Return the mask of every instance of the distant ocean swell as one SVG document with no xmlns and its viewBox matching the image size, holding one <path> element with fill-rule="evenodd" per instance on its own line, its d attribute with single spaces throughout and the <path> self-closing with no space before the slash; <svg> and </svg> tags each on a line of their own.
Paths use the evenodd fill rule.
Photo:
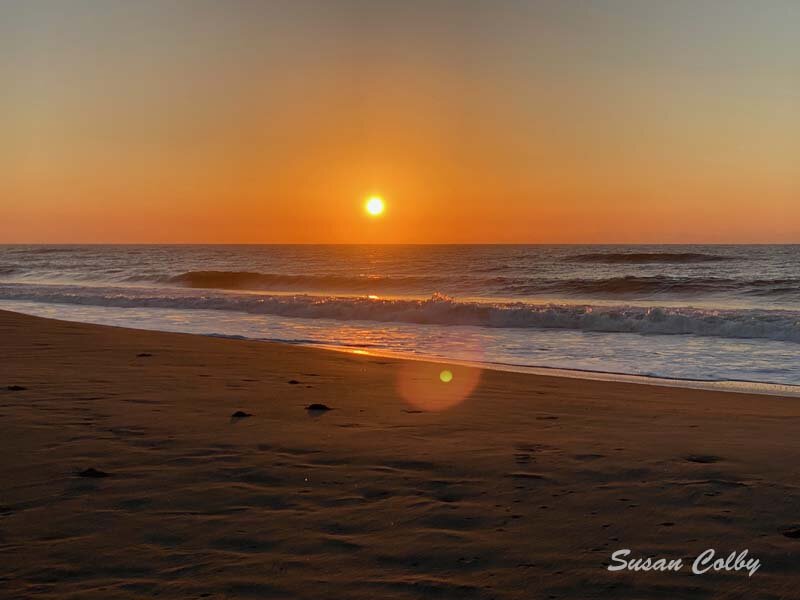
<svg viewBox="0 0 800 600">
<path fill-rule="evenodd" d="M 349 298 L 305 295 L 279 296 L 210 292 L 203 294 L 196 290 L 175 290 L 108 288 L 89 288 L 74 286 L 31 285 L 0 285 L 0 299 L 9 300 L 127 308 L 149 307 L 156 308 L 221 310 L 245 313 L 303 318 L 443 325 L 462 325 L 497 328 L 532 328 L 578 330 L 589 332 L 651 334 L 687 334 L 725 338 L 768 339 L 800 343 L 800 311 L 710 310 L 686 307 L 670 308 L 512 303 L 492 303 L 462 302 L 437 294 L 426 300 Z"/>
<path fill-rule="evenodd" d="M 71 275 L 64 281 L 63 275 L 54 270 L 41 269 L 31 273 L 17 266 L 0 264 L 0 277 L 8 277 L 7 282 L 35 283 L 81 281 L 94 285 L 140 285 L 219 290 L 330 294 L 345 293 L 363 295 L 401 295 L 428 296 L 438 292 L 456 296 L 513 297 L 539 296 L 573 298 L 632 299 L 669 298 L 694 298 L 709 295 L 800 301 L 800 277 L 756 278 L 739 278 L 693 274 L 681 275 L 625 275 L 615 276 L 606 269 L 597 277 L 554 277 L 509 273 L 510 267 L 503 270 L 503 274 L 483 274 L 479 268 L 468 274 L 402 275 L 290 274 L 247 271 L 199 270 L 176 274 L 146 273 L 132 274 L 125 269 L 108 269 L 97 272 L 86 271 Z"/>
<path fill-rule="evenodd" d="M 615 264 L 648 264 L 652 263 L 683 264 L 719 262 L 736 260 L 736 257 L 703 253 L 683 252 L 658 252 L 654 253 L 630 252 L 597 252 L 575 255 L 566 259 L 574 262 Z"/>
<path fill-rule="evenodd" d="M 654 252 L 634 251 L 602 251 L 598 249 L 594 252 L 573 254 L 565 254 L 561 258 L 567 262 L 610 263 L 627 263 L 636 264 L 659 263 L 673 263 L 678 264 L 691 263 L 719 262 L 739 259 L 739 256 L 733 255 L 716 254 L 711 252 L 661 251 Z M 43 255 L 50 254 L 57 255 L 80 254 L 88 255 L 96 254 L 97 250 L 92 246 L 23 246 L 7 246 L 5 252 L 11 255 Z M 121 248 L 125 251 L 139 251 L 146 252 L 146 247 L 129 246 Z M 512 255 L 506 258 L 528 259 L 530 254 L 526 252 L 516 255 Z"/>
</svg>

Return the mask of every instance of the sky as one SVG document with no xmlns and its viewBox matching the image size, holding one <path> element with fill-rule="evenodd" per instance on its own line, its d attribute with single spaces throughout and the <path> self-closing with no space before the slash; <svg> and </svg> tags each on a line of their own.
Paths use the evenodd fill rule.
<svg viewBox="0 0 800 600">
<path fill-rule="evenodd" d="M 582 0 L 522 1 L 190 0 L 0 0 L 0 243 L 800 243 L 800 4 L 794 0 Z M 376 193 L 384 198 L 387 211 L 377 219 L 364 213 L 364 199 Z"/>
</svg>

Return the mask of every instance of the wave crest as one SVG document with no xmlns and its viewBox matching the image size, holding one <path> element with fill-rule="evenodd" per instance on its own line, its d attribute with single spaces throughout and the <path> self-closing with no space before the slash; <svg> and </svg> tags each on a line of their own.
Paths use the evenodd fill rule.
<svg viewBox="0 0 800 600">
<path fill-rule="evenodd" d="M 178 275 L 161 279 L 161 282 L 193 288 L 248 290 L 302 291 L 313 290 L 364 292 L 376 290 L 385 291 L 406 291 L 420 286 L 435 284 L 438 280 L 434 278 L 420 277 L 357 276 L 276 274 L 242 271 L 189 271 Z"/>
<path fill-rule="evenodd" d="M 190 288 L 325 293 L 386 294 L 429 294 L 444 288 L 448 293 L 471 294 L 545 295 L 557 294 L 576 297 L 592 296 L 630 298 L 658 295 L 685 296 L 728 292 L 762 296 L 783 296 L 800 294 L 800 280 L 786 279 L 744 281 L 720 277 L 627 276 L 604 278 L 545 279 L 519 277 L 478 277 L 467 275 L 457 277 L 417 276 L 360 276 L 276 274 L 241 271 L 191 271 L 174 276 L 155 278 L 157 283 Z"/>
</svg>

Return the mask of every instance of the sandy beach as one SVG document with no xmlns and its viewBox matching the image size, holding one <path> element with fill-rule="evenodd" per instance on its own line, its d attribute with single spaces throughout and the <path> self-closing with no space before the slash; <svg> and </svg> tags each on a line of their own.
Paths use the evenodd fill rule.
<svg viewBox="0 0 800 600">
<path fill-rule="evenodd" d="M 86 325 L 0 312 L 0 596 L 7 598 L 244 598 L 353 599 L 414 598 L 793 598 L 800 583 L 800 489 L 798 485 L 800 403 L 798 399 L 535 376 L 327 351 L 304 347 Z M 709 547 L 723 557 L 747 549 L 762 565 L 750 578 L 745 570 L 691 575 L 691 560 Z M 681 572 L 608 572 L 611 553 L 628 547 L 634 555 L 685 559 Z M 306 410 L 315 403 L 333 410 Z"/>
</svg>

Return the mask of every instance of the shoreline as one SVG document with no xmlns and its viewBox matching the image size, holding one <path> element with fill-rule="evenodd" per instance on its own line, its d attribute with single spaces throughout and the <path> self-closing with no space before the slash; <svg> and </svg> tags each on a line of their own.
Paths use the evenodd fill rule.
<svg viewBox="0 0 800 600">
<path fill-rule="evenodd" d="M 321 349 L 338 352 L 362 354 L 367 353 L 374 356 L 394 359 L 453 364 L 491 370 L 595 381 L 606 381 L 701 390 L 713 390 L 731 393 L 800 397 L 800 384 L 796 385 L 750 380 L 722 379 L 718 380 L 710 380 L 635 374 L 621 372 L 558 367 L 542 365 L 525 365 L 486 361 L 474 361 L 430 354 L 410 354 L 372 348 L 359 348 L 351 346 L 338 346 L 316 341 L 300 342 L 270 338 L 249 337 L 241 335 L 170 330 L 105 323 L 97 323 L 60 316 L 56 320 L 94 325 L 168 333 L 182 333 L 222 339 L 241 340 L 271 344 L 281 344 Z M 4 309 L 0 301 L 0 310 L 45 318 L 54 318 L 26 312 Z"/>
<path fill-rule="evenodd" d="M 215 337 L 302 346 L 352 354 L 360 354 L 388 358 L 444 364 L 457 364 L 480 369 L 581 380 L 625 383 L 684 389 L 716 391 L 720 392 L 789 397 L 800 397 L 800 385 L 793 385 L 744 380 L 704 380 L 684 378 L 670 378 L 653 375 L 640 375 L 609 371 L 596 371 L 585 369 L 572 369 L 535 365 L 522 365 L 492 362 L 471 361 L 432 355 L 419 355 L 413 356 L 387 351 L 361 350 L 348 347 L 338 347 L 321 344 L 293 343 L 280 340 L 266 340 L 211 334 Z"/>
<path fill-rule="evenodd" d="M 332 352 L 316 348 L 84 324 L 0 311 L 0 479 L 1 550 L 6 554 L 0 596 L 38 598 L 132 599 L 141 597 L 406 599 L 431 597 L 524 600 L 533 597 L 621 599 L 664 596 L 699 599 L 729 593 L 777 600 L 795 585 L 800 532 L 795 466 L 800 460 L 800 404 L 793 398 L 577 379 L 480 369 L 444 364 Z M 745 549 L 763 565 L 757 573 L 712 571 L 699 578 L 688 573 L 608 571 L 612 553 L 627 547 L 635 557 L 690 557 L 713 547 L 720 557 Z M 332 410 L 306 409 L 323 404 Z"/>
</svg>

